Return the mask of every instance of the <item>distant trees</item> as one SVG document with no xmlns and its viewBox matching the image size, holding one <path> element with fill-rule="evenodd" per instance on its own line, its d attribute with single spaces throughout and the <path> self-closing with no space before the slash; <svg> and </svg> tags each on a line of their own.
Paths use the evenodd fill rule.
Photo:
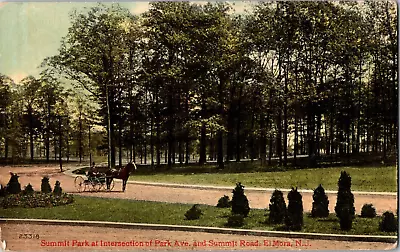
<svg viewBox="0 0 400 252">
<path fill-rule="evenodd" d="M 175 162 L 186 163 L 195 156 L 199 164 L 216 159 L 219 168 L 224 168 L 224 162 L 246 158 L 253 160 L 260 159 L 264 166 L 276 156 L 282 166 L 289 165 L 288 156 L 293 156 L 293 164 L 297 166 L 299 154 L 308 155 L 308 166 L 315 166 L 321 156 L 344 155 L 371 152 L 381 155 L 384 162 L 397 148 L 397 39 L 396 6 L 390 2 L 338 3 L 337 2 L 259 2 L 246 14 L 231 14 L 232 6 L 225 3 L 211 3 L 200 5 L 187 2 L 152 2 L 148 11 L 137 17 L 118 5 L 100 5 L 83 11 L 76 11 L 71 14 L 71 27 L 62 41 L 59 54 L 48 58 L 43 64 L 57 73 L 38 78 L 28 77 L 22 81 L 22 90 L 13 89 L 11 84 L 3 85 L 0 91 L 4 97 L 1 111 L 13 108 L 24 119 L 18 120 L 4 112 L 0 138 L 3 148 L 14 145 L 4 132 L 15 127 L 13 140 L 28 143 L 32 160 L 34 153 L 34 143 L 44 143 L 45 157 L 49 159 L 50 145 L 57 146 L 60 139 L 65 145 L 64 156 L 69 156 L 72 147 L 81 161 L 88 144 L 88 130 L 93 121 L 88 116 L 98 114 L 101 119 L 98 124 L 108 131 L 101 147 L 108 149 L 110 166 L 121 165 L 124 158 L 159 165 L 164 160 L 170 168 Z M 55 77 L 62 77 L 70 80 L 88 96 L 72 98 Z M 63 137 L 59 137 L 57 115 L 64 114 L 61 125 Z M 17 102 L 22 93 L 29 98 Z M 62 97 L 68 97 L 65 104 L 58 103 Z M 94 105 L 88 114 L 89 103 Z M 69 109 L 63 112 L 56 108 Z"/>
</svg>

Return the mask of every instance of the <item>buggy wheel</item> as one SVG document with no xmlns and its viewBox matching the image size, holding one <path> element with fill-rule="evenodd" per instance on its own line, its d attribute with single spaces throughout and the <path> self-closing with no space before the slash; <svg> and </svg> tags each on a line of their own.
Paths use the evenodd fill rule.
<svg viewBox="0 0 400 252">
<path fill-rule="evenodd" d="M 77 176 L 74 181 L 75 187 L 76 188 L 78 192 L 82 192 L 85 191 L 85 187 L 86 187 L 84 178 L 81 176 Z"/>
</svg>

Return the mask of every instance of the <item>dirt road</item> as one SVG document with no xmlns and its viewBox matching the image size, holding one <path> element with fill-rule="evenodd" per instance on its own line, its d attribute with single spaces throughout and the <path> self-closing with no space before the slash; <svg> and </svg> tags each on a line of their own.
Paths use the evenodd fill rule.
<svg viewBox="0 0 400 252">
<path fill-rule="evenodd" d="M 128 229 L 89 227 L 62 226 L 23 224 L 7 224 L 2 227 L 2 239 L 6 240 L 8 248 L 14 251 L 36 251 L 107 250 L 166 250 L 170 251 L 183 250 L 280 250 L 297 250 L 301 249 L 308 250 L 345 250 L 350 249 L 369 250 L 379 250 L 392 249 L 397 245 L 388 243 L 366 242 L 352 242 L 320 240 L 295 239 L 272 237 L 248 236 L 224 234 L 214 234 L 202 232 L 163 231 Z M 28 234 L 39 235 L 39 238 L 30 239 L 20 238 L 21 234 Z"/>
<path fill-rule="evenodd" d="M 350 242 L 318 240 L 304 240 L 303 244 L 308 244 L 312 246 L 296 246 L 296 240 L 270 237 L 259 237 L 202 233 L 195 233 L 176 231 L 122 230 L 121 229 L 85 227 L 53 226 L 10 224 L 2 224 L 2 238 L 8 242 L 8 248 L 14 251 L 43 250 L 47 251 L 62 250 L 110 250 L 114 249 L 135 250 L 176 250 L 180 249 L 189 250 L 214 250 L 218 249 L 235 250 L 269 250 L 284 249 L 290 250 L 309 249 L 325 249 L 329 250 L 344 249 L 390 249 L 396 245 L 384 243 Z M 170 202 L 191 203 L 215 205 L 220 197 L 225 194 L 231 196 L 231 190 L 206 190 L 186 188 L 168 188 L 155 186 L 128 184 L 125 192 L 121 192 L 121 183 L 117 181 L 114 190 L 110 192 L 87 192 L 79 194 L 90 196 Z M 56 180 L 60 181 L 64 192 L 77 193 L 74 184 L 74 178 L 61 173 L 57 167 L 45 166 L 30 167 L 0 167 L 0 182 L 7 183 L 9 178 L 9 171 L 17 172 L 22 188 L 30 182 L 35 190 L 40 190 L 42 176 L 48 176 L 53 187 Z M 378 214 L 387 210 L 396 211 L 397 203 L 397 196 L 367 195 L 355 195 L 355 201 L 356 211 L 359 213 L 363 204 L 371 203 L 376 207 Z M 153 241 L 153 245 L 139 247 L 127 246 L 116 246 L 112 247 L 106 246 L 77 246 L 77 242 L 72 248 L 72 241 L 85 239 L 89 241 L 124 241 L 132 239 L 136 241 Z M 251 208 L 267 208 L 271 196 L 270 193 L 262 192 L 246 192 Z M 193 246 L 195 236 L 197 241 L 214 240 L 223 242 L 236 241 L 237 246 Z M 155 246 L 155 240 L 164 240 L 188 242 L 192 246 L 171 246 L 165 247 Z M 303 193 L 303 203 L 305 211 L 311 211 L 312 199 L 312 193 Z M 69 246 L 42 246 L 48 243 L 41 244 L 42 240 L 54 242 L 70 241 Z M 41 239 L 27 239 L 19 238 L 19 234 L 39 234 Z M 240 240 L 247 242 L 259 240 L 261 246 L 240 246 Z M 328 195 L 330 202 L 330 211 L 333 212 L 336 201 L 336 194 Z M 264 246 L 264 239 L 268 241 L 265 244 L 273 244 L 270 246 Z M 279 246 L 279 244 L 292 244 L 292 246 Z"/>
</svg>

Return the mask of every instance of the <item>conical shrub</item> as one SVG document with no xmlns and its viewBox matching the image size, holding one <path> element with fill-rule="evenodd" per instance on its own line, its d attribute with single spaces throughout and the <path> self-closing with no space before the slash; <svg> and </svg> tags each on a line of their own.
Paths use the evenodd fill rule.
<svg viewBox="0 0 400 252">
<path fill-rule="evenodd" d="M 11 176 L 6 188 L 6 192 L 10 194 L 17 194 L 21 192 L 21 186 L 18 179 L 20 177 L 17 174 L 11 173 L 10 172 Z"/>
<path fill-rule="evenodd" d="M 313 199 L 311 215 L 313 217 L 327 217 L 329 214 L 329 201 L 324 189 L 321 184 L 314 190 L 313 197 Z"/>
<path fill-rule="evenodd" d="M 303 225 L 303 207 L 302 198 L 301 194 L 297 191 L 297 187 L 296 189 L 292 188 L 288 195 L 288 206 L 285 219 L 285 225 L 289 230 L 293 230 L 296 231 L 301 230 L 301 229 Z"/>
<path fill-rule="evenodd" d="M 232 202 L 231 200 L 232 208 L 232 213 L 235 214 L 240 214 L 244 216 L 245 217 L 247 217 L 250 210 L 249 203 L 247 198 L 244 193 L 244 187 L 240 182 L 236 184 L 236 188 L 233 191 Z"/>
<path fill-rule="evenodd" d="M 51 193 L 52 191 L 49 181 L 49 178 L 47 177 L 43 177 L 42 181 L 41 182 L 41 192 L 44 193 Z"/>
<path fill-rule="evenodd" d="M 339 219 L 340 225 L 341 230 L 350 230 L 352 227 L 352 222 L 355 216 L 354 196 L 351 192 L 351 176 L 344 171 L 342 171 L 338 183 L 338 189 L 337 200 L 335 210 L 336 215 Z"/>
<path fill-rule="evenodd" d="M 286 213 L 286 205 L 283 194 L 280 190 L 275 190 L 272 194 L 270 201 L 269 208 L 269 213 L 268 222 L 274 224 L 276 224 L 283 223 Z"/>
</svg>

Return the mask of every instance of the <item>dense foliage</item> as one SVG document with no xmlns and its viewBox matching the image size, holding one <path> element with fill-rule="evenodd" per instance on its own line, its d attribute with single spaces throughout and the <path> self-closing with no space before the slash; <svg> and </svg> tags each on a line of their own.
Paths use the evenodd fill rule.
<svg viewBox="0 0 400 252">
<path fill-rule="evenodd" d="M 237 183 L 235 188 L 232 192 L 233 194 L 231 203 L 232 209 L 232 214 L 240 214 L 247 218 L 248 215 L 250 210 L 249 203 L 247 197 L 244 193 L 244 187 L 240 182 L 238 183 Z"/>
<path fill-rule="evenodd" d="M 41 192 L 44 193 L 51 193 L 52 191 L 49 181 L 49 178 L 45 176 L 45 177 L 42 178 L 41 185 Z"/>
<path fill-rule="evenodd" d="M 288 194 L 288 207 L 286 213 L 285 220 L 284 218 L 285 225 L 287 229 L 297 231 L 302 229 L 303 223 L 303 208 L 302 195 L 297 191 L 297 187 L 296 189 L 292 188 L 292 189 Z"/>
<path fill-rule="evenodd" d="M 186 219 L 189 220 L 195 220 L 200 218 L 202 214 L 202 212 L 198 205 L 194 204 L 196 205 L 194 205 L 184 214 Z"/>
<path fill-rule="evenodd" d="M 229 196 L 225 195 L 219 199 L 217 205 L 215 206 L 222 208 L 227 208 L 231 207 L 231 203 L 232 204 L 230 200 Z"/>
<path fill-rule="evenodd" d="M 61 195 L 62 193 L 62 189 L 60 185 L 60 182 L 58 181 L 56 181 L 53 191 L 53 194 L 56 195 Z"/>
<path fill-rule="evenodd" d="M 366 218 L 373 218 L 377 216 L 375 207 L 371 204 L 364 204 L 361 210 L 361 217 Z"/>
<path fill-rule="evenodd" d="M 179 162 L 188 162 L 193 153 L 201 164 L 210 159 L 217 160 L 219 168 L 224 168 L 224 160 L 260 159 L 264 165 L 277 155 L 280 164 L 288 166 L 288 156 L 293 155 L 293 164 L 298 164 L 297 154 L 308 155 L 308 166 L 317 166 L 322 156 L 330 156 L 333 163 L 335 155 L 357 154 L 373 152 L 385 161 L 397 149 L 397 111 L 398 97 L 397 74 L 398 69 L 397 22 L 397 11 L 395 2 L 366 0 L 362 2 L 281 1 L 252 3 L 248 13 L 233 13 L 234 7 L 222 2 L 199 4 L 187 2 L 151 2 L 149 10 L 137 17 L 119 5 L 101 5 L 71 13 L 71 25 L 63 38 L 57 55 L 51 56 L 42 64 L 47 68 L 39 78 L 29 76 L 18 85 L 6 76 L 0 75 L 0 156 L 9 159 L 44 156 L 48 162 L 51 154 L 68 158 L 74 154 L 81 159 L 97 146 L 105 152 L 110 152 L 110 164 L 121 163 L 124 152 L 132 159 L 140 157 L 141 161 L 160 164 L 162 152 L 167 163 L 171 166 L 177 157 Z M 104 128 L 96 145 L 88 146 L 89 131 L 94 122 Z M 65 78 L 84 90 L 87 95 L 65 90 L 61 82 Z"/>
<path fill-rule="evenodd" d="M 338 187 L 337 200 L 335 208 L 335 212 L 340 222 L 340 228 L 343 230 L 350 230 L 352 227 L 352 223 L 355 216 L 354 197 L 351 191 L 351 176 L 344 171 L 342 171 L 338 183 Z"/>
<path fill-rule="evenodd" d="M 67 194 L 65 193 L 60 195 L 56 195 L 45 193 L 35 192 L 30 194 L 10 194 L 5 197 L 0 199 L 0 207 L 5 208 L 23 207 L 24 208 L 48 207 L 64 205 L 68 204 L 73 203 L 74 200 L 73 195 Z"/>
<path fill-rule="evenodd" d="M 314 190 L 313 197 L 313 199 L 311 215 L 313 217 L 327 217 L 329 214 L 329 201 L 324 189 L 321 184 Z"/>
<path fill-rule="evenodd" d="M 398 220 L 397 220 L 392 212 L 386 211 L 382 216 L 382 218 L 380 224 L 380 230 L 386 232 L 394 232 L 398 230 Z"/>
<path fill-rule="evenodd" d="M 275 190 L 272 194 L 270 201 L 269 208 L 269 212 L 268 221 L 266 222 L 274 224 L 283 223 L 284 219 L 286 215 L 286 210 L 287 212 L 285 200 L 283 194 L 280 190 Z"/>
<path fill-rule="evenodd" d="M 21 186 L 18 179 L 20 177 L 17 174 L 11 173 L 11 176 L 9 181 L 6 187 L 6 192 L 9 194 L 17 194 L 21 192 Z"/>
</svg>

